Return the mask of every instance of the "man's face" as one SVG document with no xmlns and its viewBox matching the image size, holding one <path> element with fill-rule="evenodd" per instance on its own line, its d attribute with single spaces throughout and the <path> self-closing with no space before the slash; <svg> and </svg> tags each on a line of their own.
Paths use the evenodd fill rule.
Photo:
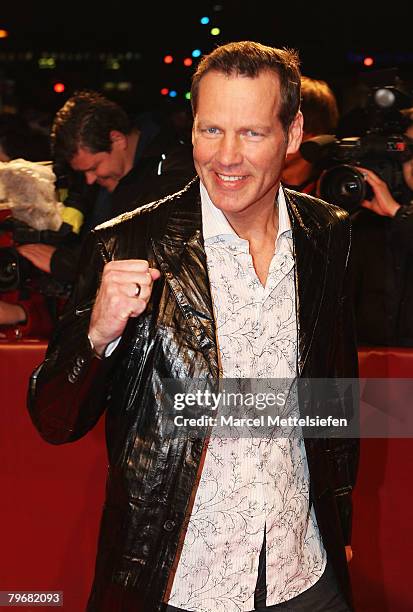
<svg viewBox="0 0 413 612">
<path fill-rule="evenodd" d="M 216 71 L 208 72 L 200 81 L 193 131 L 194 158 L 196 169 L 214 204 L 228 216 L 237 215 L 250 218 L 259 210 L 273 205 L 286 155 L 297 150 L 301 141 L 302 127 L 302 115 L 298 113 L 286 136 L 278 117 L 280 98 L 279 78 L 275 73 L 265 70 L 256 78 L 240 76 L 228 76 Z"/>
<path fill-rule="evenodd" d="M 96 182 L 110 192 L 113 192 L 119 182 L 127 172 L 125 160 L 126 142 L 126 136 L 114 130 L 111 134 L 111 150 L 108 152 L 99 152 L 95 153 L 86 147 L 79 147 L 77 152 L 70 162 L 71 167 L 76 171 L 84 172 L 87 184 L 92 184 Z"/>
<path fill-rule="evenodd" d="M 413 158 L 403 164 L 403 175 L 405 182 L 409 188 L 409 189 L 413 191 Z M 405 135 L 413 141 L 413 125 L 406 131 Z"/>
</svg>

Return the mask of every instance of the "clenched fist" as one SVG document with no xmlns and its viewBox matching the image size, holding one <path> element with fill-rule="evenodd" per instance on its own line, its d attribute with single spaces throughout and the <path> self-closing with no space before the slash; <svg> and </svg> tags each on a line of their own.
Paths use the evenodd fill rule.
<svg viewBox="0 0 413 612">
<path fill-rule="evenodd" d="M 152 293 L 153 282 L 160 277 L 160 272 L 156 269 L 150 268 L 147 260 L 129 260 L 111 261 L 105 265 L 101 284 L 92 313 L 89 330 L 89 336 L 94 346 L 95 350 L 99 355 L 103 354 L 108 344 L 122 335 L 129 317 L 138 317 L 145 309 Z"/>
</svg>

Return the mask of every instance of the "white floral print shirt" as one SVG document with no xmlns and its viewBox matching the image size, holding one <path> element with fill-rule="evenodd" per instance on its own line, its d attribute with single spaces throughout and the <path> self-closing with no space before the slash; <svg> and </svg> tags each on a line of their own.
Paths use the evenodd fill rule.
<svg viewBox="0 0 413 612">
<path fill-rule="evenodd" d="M 259 557 L 265 529 L 266 543 L 267 607 L 291 599 L 315 584 L 325 569 L 326 555 L 319 533 L 314 512 L 309 503 L 309 474 L 303 438 L 267 438 L 247 437 L 244 432 L 238 439 L 211 436 L 184 543 L 174 580 L 169 603 L 184 610 L 202 612 L 246 612 L 253 609 Z M 265 288 L 261 285 L 254 268 L 248 242 L 238 237 L 221 211 L 214 206 L 201 182 L 203 230 L 217 333 L 221 371 L 223 378 L 292 378 L 296 376 L 297 350 L 297 321 L 296 316 L 292 233 L 283 191 L 279 189 L 279 230 Z"/>
</svg>

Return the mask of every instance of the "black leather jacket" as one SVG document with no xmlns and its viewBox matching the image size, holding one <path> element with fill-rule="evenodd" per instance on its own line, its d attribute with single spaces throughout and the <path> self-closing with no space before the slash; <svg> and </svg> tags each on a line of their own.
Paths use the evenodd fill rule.
<svg viewBox="0 0 413 612">
<path fill-rule="evenodd" d="M 204 449 L 203 438 L 164 436 L 161 398 L 164 378 L 218 378 L 218 365 L 213 314 L 203 243 L 199 183 L 197 179 L 177 194 L 111 221 L 93 231 L 83 253 L 83 269 L 72 297 L 50 343 L 45 361 L 32 376 L 29 407 L 33 422 L 45 440 L 57 444 L 73 441 L 88 433 L 105 410 L 109 464 L 106 499 L 101 528 L 95 579 L 88 609 L 101 612 L 162 610 L 162 600 L 168 592 L 188 510 L 195 491 Z M 292 223 L 296 265 L 297 312 L 299 327 L 299 375 L 307 377 L 356 377 L 357 361 L 352 321 L 346 295 L 346 271 L 350 239 L 349 219 L 344 211 L 308 196 L 286 190 L 286 200 Z M 351 496 L 357 465 L 357 442 L 353 440 L 330 440 L 306 439 L 306 446 L 311 482 L 311 494 L 324 544 L 342 589 L 349 601 L 350 593 L 344 549 L 350 538 Z M 151 266 L 161 269 L 162 277 L 155 283 L 149 306 L 139 318 L 129 320 L 120 344 L 112 356 L 103 360 L 94 359 L 87 340 L 90 314 L 105 261 L 126 258 L 147 259 Z"/>
</svg>

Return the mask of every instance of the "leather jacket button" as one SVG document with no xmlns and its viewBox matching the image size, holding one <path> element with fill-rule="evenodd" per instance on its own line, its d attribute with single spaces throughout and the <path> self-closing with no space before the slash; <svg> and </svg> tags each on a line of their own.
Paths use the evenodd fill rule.
<svg viewBox="0 0 413 612">
<path fill-rule="evenodd" d="M 76 366 L 73 367 L 73 374 L 78 375 L 80 373 L 81 369 L 80 367 L 76 365 Z"/>
<path fill-rule="evenodd" d="M 68 376 L 68 379 L 70 383 L 72 383 L 76 382 L 77 378 L 77 377 L 74 373 L 70 373 Z"/>
<path fill-rule="evenodd" d="M 172 532 L 174 530 L 176 523 L 175 525 L 175 521 L 174 521 L 170 519 L 166 520 L 163 526 L 164 530 L 168 532 Z"/>
<path fill-rule="evenodd" d="M 192 445 L 191 451 L 191 455 L 194 460 L 198 460 L 200 456 L 201 452 L 201 449 L 199 443 L 196 441 L 194 441 Z"/>
<path fill-rule="evenodd" d="M 76 365 L 80 367 L 82 367 L 85 363 L 85 358 L 80 356 L 76 358 Z"/>
<path fill-rule="evenodd" d="M 149 557 L 150 549 L 149 545 L 147 544 L 143 544 L 142 548 L 142 552 L 143 556 L 147 558 Z"/>
</svg>

